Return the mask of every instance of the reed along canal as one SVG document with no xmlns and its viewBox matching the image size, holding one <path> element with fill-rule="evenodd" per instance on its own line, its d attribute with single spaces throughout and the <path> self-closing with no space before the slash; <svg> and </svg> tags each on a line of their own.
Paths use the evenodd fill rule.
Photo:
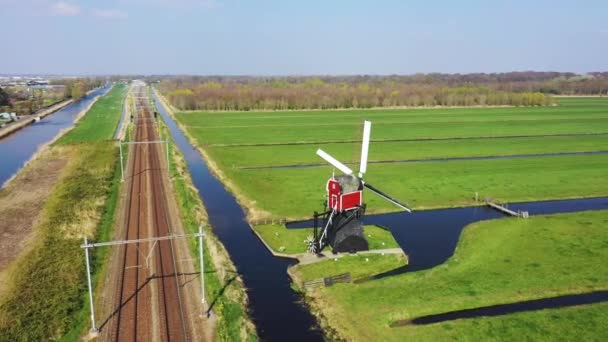
<svg viewBox="0 0 608 342">
<path fill-rule="evenodd" d="M 260 339 L 266 341 L 323 341 L 323 336 L 312 314 L 300 303 L 303 298 L 291 289 L 287 268 L 296 262 L 291 259 L 274 257 L 253 232 L 246 220 L 246 215 L 234 197 L 226 190 L 221 182 L 211 174 L 205 161 L 199 153 L 189 142 L 154 94 L 157 110 L 161 114 L 171 133 L 174 141 L 185 157 L 192 179 L 207 210 L 210 225 L 227 250 L 245 284 L 250 306 L 250 314 L 256 326 Z"/>
<path fill-rule="evenodd" d="M 29 125 L 0 140 L 0 159 L 2 167 L 0 169 L 0 187 L 23 167 L 26 162 L 31 159 L 41 145 L 46 144 L 54 139 L 62 130 L 73 127 L 75 119 L 82 110 L 86 109 L 97 96 L 104 95 L 112 88 L 108 85 L 104 87 L 96 90 L 82 98 L 53 113 L 50 114 L 40 120 Z"/>
</svg>

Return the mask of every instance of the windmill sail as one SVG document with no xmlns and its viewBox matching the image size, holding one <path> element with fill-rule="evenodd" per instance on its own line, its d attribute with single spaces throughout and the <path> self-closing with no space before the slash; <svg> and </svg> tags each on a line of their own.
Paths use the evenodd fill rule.
<svg viewBox="0 0 608 342">
<path fill-rule="evenodd" d="M 411 212 L 411 209 L 406 205 L 401 203 L 395 199 L 391 197 L 385 193 L 374 187 L 370 184 L 365 182 L 362 184 L 368 189 L 377 195 L 392 203 L 408 212 Z"/>
<path fill-rule="evenodd" d="M 371 121 L 364 121 L 364 129 L 363 134 L 362 149 L 360 163 L 359 178 L 362 178 L 364 173 L 366 172 L 368 156 L 370 139 L 371 129 Z"/>
<path fill-rule="evenodd" d="M 322 158 L 335 167 L 344 173 L 348 175 L 352 175 L 353 171 L 345 165 L 340 162 L 327 153 L 320 149 L 318 149 L 316 153 Z"/>
</svg>

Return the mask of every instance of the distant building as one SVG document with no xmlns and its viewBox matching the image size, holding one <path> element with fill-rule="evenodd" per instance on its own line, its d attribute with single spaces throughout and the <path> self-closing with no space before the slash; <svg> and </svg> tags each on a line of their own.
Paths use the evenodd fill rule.
<svg viewBox="0 0 608 342">
<path fill-rule="evenodd" d="M 18 118 L 16 114 L 17 113 L 11 112 L 13 113 L 5 112 L 4 113 L 0 113 L 0 119 L 9 120 L 17 120 Z"/>
</svg>

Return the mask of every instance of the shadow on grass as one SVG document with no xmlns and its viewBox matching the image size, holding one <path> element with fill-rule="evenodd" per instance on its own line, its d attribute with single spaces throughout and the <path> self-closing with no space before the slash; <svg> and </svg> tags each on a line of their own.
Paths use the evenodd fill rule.
<svg viewBox="0 0 608 342">
<path fill-rule="evenodd" d="M 556 308 L 560 308 L 604 302 L 608 302 L 608 291 L 596 291 L 587 293 L 568 295 L 505 304 L 501 304 L 477 308 L 449 312 L 418 317 L 413 319 L 393 321 L 389 326 L 396 327 L 412 325 L 424 325 L 462 319 L 499 316 L 514 313 Z"/>
</svg>

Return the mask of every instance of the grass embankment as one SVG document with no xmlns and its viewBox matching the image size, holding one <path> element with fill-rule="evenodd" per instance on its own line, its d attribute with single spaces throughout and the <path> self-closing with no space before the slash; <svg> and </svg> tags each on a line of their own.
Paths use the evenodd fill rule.
<svg viewBox="0 0 608 342">
<path fill-rule="evenodd" d="M 302 287 L 303 282 L 346 273 L 350 273 L 353 280 L 356 282 L 372 276 L 396 269 L 407 265 L 407 258 L 402 254 L 349 254 L 340 258 L 331 258 L 324 261 L 308 264 L 298 264 L 290 268 L 289 272 L 295 282 L 298 286 Z"/>
<path fill-rule="evenodd" d="M 88 303 L 86 295 L 86 280 L 84 256 L 81 247 L 83 236 L 93 239 L 103 239 L 109 236 L 114 217 L 120 179 L 120 171 L 118 165 L 118 149 L 113 142 L 99 140 L 111 138 L 111 131 L 116 127 L 121 113 L 119 104 L 123 99 L 119 96 L 113 96 L 113 106 L 100 102 L 107 109 L 94 116 L 85 115 L 76 129 L 69 132 L 49 149 L 62 151 L 71 158 L 62 179 L 46 202 L 39 224 L 35 228 L 37 239 L 31 251 L 16 261 L 10 290 L 0 305 L 0 335 L 7 340 L 44 340 L 53 339 L 76 340 L 88 324 Z M 92 267 L 95 274 L 102 265 L 105 255 L 103 251 L 95 251 L 92 255 Z M 96 109 L 96 103 L 91 110 Z"/>
<path fill-rule="evenodd" d="M 98 99 L 94 106 L 87 112 L 85 119 L 79 121 L 70 133 L 63 136 L 58 140 L 58 144 L 66 144 L 90 142 L 112 139 L 122 115 L 122 107 L 127 88 L 126 84 L 116 84 L 106 95 Z"/>
<path fill-rule="evenodd" d="M 47 201 L 41 221 L 35 229 L 37 240 L 31 252 L 21 258 L 15 268 L 11 290 L 0 306 L 2 318 L 0 325 L 0 334 L 10 340 L 33 340 L 56 339 L 62 336 L 67 330 L 79 321 L 74 315 L 85 306 L 84 294 L 86 290 L 85 269 L 83 252 L 80 246 L 83 236 L 93 238 L 101 234 L 108 216 L 112 215 L 113 207 L 104 205 L 115 197 L 116 187 L 111 184 L 116 181 L 114 174 L 116 163 L 116 149 L 107 143 L 63 147 L 77 150 L 70 153 L 76 159 L 71 162 L 64 180 L 54 191 Z"/>
<path fill-rule="evenodd" d="M 253 226 L 254 229 L 272 249 L 276 252 L 287 254 L 299 254 L 307 252 L 306 238 L 313 235 L 313 229 L 286 229 L 285 225 L 271 224 L 265 224 L 263 225 L 257 225 Z M 399 246 L 392 235 L 390 231 L 373 225 L 368 225 L 363 228 L 368 241 L 370 250 L 378 249 L 399 248 Z"/>
<path fill-rule="evenodd" d="M 606 303 L 561 310 L 547 310 L 490 318 L 469 319 L 424 326 L 409 326 L 398 328 L 388 328 L 391 322 L 425 315 L 554 296 L 608 289 L 608 265 L 604 262 L 608 257 L 608 236 L 605 231 L 608 221 L 608 211 L 599 211 L 534 217 L 527 220 L 505 219 L 477 223 L 465 228 L 454 256 L 444 264 L 429 270 L 396 276 L 359 284 L 341 284 L 310 293 L 314 305 L 340 334 L 347 340 L 366 340 L 380 335 L 386 340 L 398 341 L 410 338 L 429 340 L 443 340 L 457 338 L 511 339 L 523 336 L 550 340 L 579 333 L 594 339 L 604 339 L 608 332 L 593 325 L 608 318 Z M 305 275 L 316 271 L 311 268 L 322 265 L 304 265 L 295 270 Z M 361 267 L 353 264 L 352 269 Z"/>
<path fill-rule="evenodd" d="M 360 139 L 361 121 L 365 118 L 373 120 L 372 140 L 456 137 L 469 138 L 488 136 L 599 133 L 608 133 L 607 99 L 560 99 L 560 107 L 481 108 L 386 110 L 219 113 L 215 112 L 178 113 L 176 117 L 196 143 L 204 149 L 234 186 L 243 204 L 255 206 L 253 211 L 277 218 L 304 218 L 320 208 L 323 200 L 325 182 L 332 169 L 328 166 L 291 169 L 241 169 L 241 167 L 325 163 L 314 154 L 319 146 L 342 161 L 358 162 L 360 151 L 360 143 L 322 143 L 322 141 L 351 141 Z M 608 165 L 608 155 L 581 155 L 492 160 L 472 160 L 441 162 L 420 162 L 389 164 L 369 164 L 367 178 L 370 183 L 411 204 L 415 209 L 471 205 L 475 193 L 505 201 L 518 201 L 599 196 L 608 194 L 608 182 L 601 175 Z M 606 151 L 608 136 L 585 136 L 455 139 L 445 141 L 371 142 L 370 161 L 389 160 L 518 155 L 525 154 Z M 370 213 L 396 210 L 390 204 L 369 194 L 366 199 Z M 226 144 L 294 143 L 303 141 L 312 143 L 303 145 L 223 147 Z"/>
<path fill-rule="evenodd" d="M 236 274 L 235 267 L 230 259 L 229 255 L 211 229 L 205 228 L 204 250 L 205 274 L 205 287 L 208 303 L 215 302 L 213 310 L 217 316 L 218 326 L 217 335 L 221 341 L 250 341 L 257 340 L 257 335 L 253 324 L 247 314 L 247 298 L 242 282 L 238 277 L 234 282 Z M 181 222 L 186 233 L 197 233 L 199 225 L 207 222 L 207 215 L 203 204 L 193 184 L 182 154 L 174 144 L 170 144 L 170 154 L 171 158 L 170 169 L 174 192 L 180 212 Z M 188 245 L 198 267 L 198 240 L 190 239 Z M 166 126 L 162 125 L 163 136 L 170 136 Z"/>
</svg>

